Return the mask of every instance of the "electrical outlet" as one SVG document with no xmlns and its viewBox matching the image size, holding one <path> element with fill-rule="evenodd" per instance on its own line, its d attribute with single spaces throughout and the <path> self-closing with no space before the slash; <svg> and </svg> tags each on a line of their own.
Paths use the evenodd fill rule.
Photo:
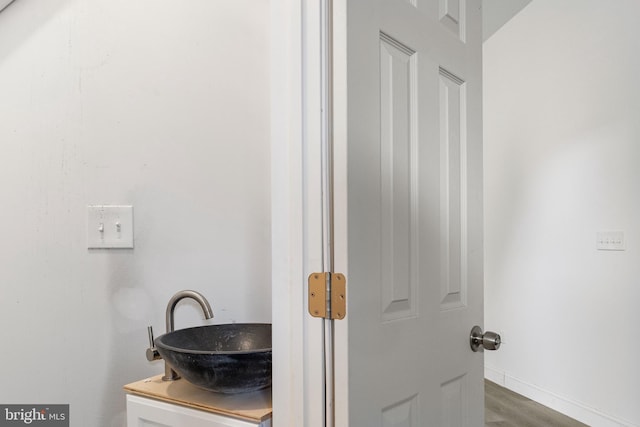
<svg viewBox="0 0 640 427">
<path fill-rule="evenodd" d="M 133 248 L 133 206 L 126 206 L 92 205 L 87 206 L 87 244 L 88 248 Z"/>
</svg>

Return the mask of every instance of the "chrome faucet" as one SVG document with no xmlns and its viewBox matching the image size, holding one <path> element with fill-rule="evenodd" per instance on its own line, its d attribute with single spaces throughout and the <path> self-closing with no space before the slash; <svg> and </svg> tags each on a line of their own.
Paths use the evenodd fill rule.
<svg viewBox="0 0 640 427">
<path fill-rule="evenodd" d="M 179 301 L 186 298 L 190 298 L 199 303 L 204 313 L 205 319 L 210 319 L 214 317 L 213 312 L 210 305 L 204 296 L 198 292 L 191 290 L 182 290 L 173 295 L 169 301 L 166 310 L 166 333 L 174 332 L 174 311 Z M 147 360 L 158 360 L 160 357 L 153 345 L 153 333 L 150 326 L 148 329 L 151 346 L 147 351 Z M 165 362 L 165 374 L 162 379 L 166 381 L 171 381 L 179 379 L 181 377 Z"/>
</svg>

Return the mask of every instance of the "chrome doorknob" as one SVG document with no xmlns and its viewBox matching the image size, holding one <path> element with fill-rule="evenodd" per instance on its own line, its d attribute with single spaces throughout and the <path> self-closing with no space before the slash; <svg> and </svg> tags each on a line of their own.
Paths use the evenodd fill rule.
<svg viewBox="0 0 640 427">
<path fill-rule="evenodd" d="M 501 339 L 500 335 L 494 332 L 488 331 L 483 333 L 482 328 L 478 326 L 474 326 L 471 331 L 470 338 L 470 343 L 471 349 L 475 352 L 479 351 L 481 347 L 487 350 L 498 350 L 501 344 Z"/>
</svg>

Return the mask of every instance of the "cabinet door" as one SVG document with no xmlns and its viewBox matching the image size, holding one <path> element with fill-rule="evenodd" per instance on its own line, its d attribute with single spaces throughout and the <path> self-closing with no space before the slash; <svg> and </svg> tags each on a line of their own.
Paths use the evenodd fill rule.
<svg viewBox="0 0 640 427">
<path fill-rule="evenodd" d="M 127 395 L 127 427 L 243 427 L 270 426 L 270 420 L 259 424 L 226 417 L 214 414 L 133 395 Z"/>
</svg>

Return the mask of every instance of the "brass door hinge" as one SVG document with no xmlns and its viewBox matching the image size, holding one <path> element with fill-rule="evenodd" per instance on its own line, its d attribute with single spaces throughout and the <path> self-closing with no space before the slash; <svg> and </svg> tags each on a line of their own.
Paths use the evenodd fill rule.
<svg viewBox="0 0 640 427">
<path fill-rule="evenodd" d="M 344 275 L 340 273 L 312 273 L 308 279 L 308 299 L 309 313 L 314 317 L 338 320 L 344 319 L 346 315 L 346 279 Z"/>
</svg>

